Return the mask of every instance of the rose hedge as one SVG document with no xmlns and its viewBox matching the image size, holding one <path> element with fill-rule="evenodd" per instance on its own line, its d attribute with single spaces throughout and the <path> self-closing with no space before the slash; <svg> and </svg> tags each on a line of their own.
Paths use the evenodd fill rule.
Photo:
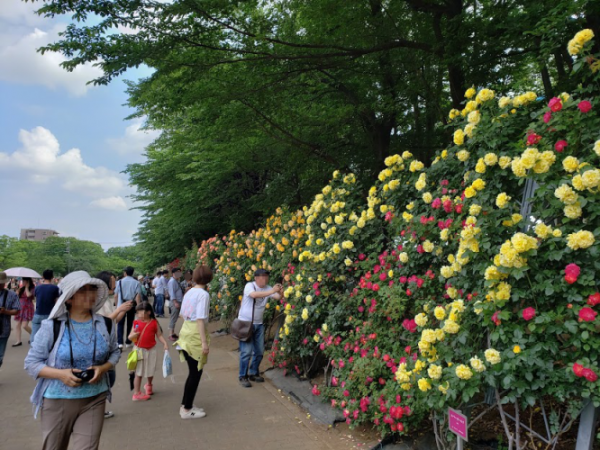
<svg viewBox="0 0 600 450">
<path fill-rule="evenodd" d="M 229 320 L 235 315 L 244 285 L 257 266 L 267 268 L 286 281 L 285 299 L 268 310 L 285 313 L 285 323 L 271 353 L 272 362 L 310 376 L 324 365 L 327 369 L 326 385 L 312 390 L 343 410 L 349 424 L 372 422 L 383 432 L 402 431 L 430 414 L 465 404 L 492 387 L 502 392 L 502 402 L 530 406 L 545 398 L 574 403 L 589 397 L 599 404 L 600 322 L 597 318 L 600 220 L 600 116 L 597 103 L 599 59 L 585 52 L 592 37 L 585 29 L 569 44 L 569 50 L 582 55 L 576 74 L 586 80 L 579 92 L 542 101 L 534 92 L 499 99 L 490 89 L 467 90 L 464 110 L 450 110 L 453 144 L 439 153 L 429 168 L 406 152 L 388 158 L 376 184 L 369 189 L 366 202 L 353 174 L 334 173 L 331 181 L 310 205 L 295 213 L 281 208 L 260 229 L 247 235 L 235 232 L 203 242 L 198 251 L 199 261 L 216 267 L 212 289 L 219 297 L 215 305 Z"/>
</svg>

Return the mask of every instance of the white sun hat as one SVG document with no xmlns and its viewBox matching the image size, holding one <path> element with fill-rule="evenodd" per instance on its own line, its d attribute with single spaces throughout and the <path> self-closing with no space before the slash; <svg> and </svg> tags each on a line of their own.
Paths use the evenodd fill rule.
<svg viewBox="0 0 600 450">
<path fill-rule="evenodd" d="M 69 274 L 62 279 L 58 286 L 61 292 L 60 296 L 56 302 L 50 314 L 49 319 L 53 319 L 61 316 L 67 313 L 66 301 L 72 298 L 79 289 L 87 285 L 93 285 L 98 287 L 97 298 L 93 308 L 93 312 L 97 313 L 107 299 L 108 295 L 108 288 L 105 282 L 96 278 L 92 278 L 86 271 L 77 271 Z"/>
</svg>

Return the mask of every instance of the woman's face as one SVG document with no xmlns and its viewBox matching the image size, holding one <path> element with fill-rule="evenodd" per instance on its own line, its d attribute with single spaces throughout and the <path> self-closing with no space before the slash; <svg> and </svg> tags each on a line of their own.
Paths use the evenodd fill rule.
<svg viewBox="0 0 600 450">
<path fill-rule="evenodd" d="M 98 287 L 94 285 L 85 285 L 77 291 L 69 301 L 72 306 L 83 309 L 92 309 L 97 299 L 97 295 Z"/>
<path fill-rule="evenodd" d="M 116 279 L 114 275 L 110 277 L 109 289 L 111 294 L 115 292 L 114 291 L 116 284 Z"/>
</svg>

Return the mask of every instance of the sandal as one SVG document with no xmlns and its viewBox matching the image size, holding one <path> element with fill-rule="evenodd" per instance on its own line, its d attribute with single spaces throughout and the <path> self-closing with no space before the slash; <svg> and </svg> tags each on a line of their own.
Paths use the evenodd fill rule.
<svg viewBox="0 0 600 450">
<path fill-rule="evenodd" d="M 15 347 L 22 346 L 22 342 L 20 342 L 13 344 L 12 347 Z"/>
</svg>

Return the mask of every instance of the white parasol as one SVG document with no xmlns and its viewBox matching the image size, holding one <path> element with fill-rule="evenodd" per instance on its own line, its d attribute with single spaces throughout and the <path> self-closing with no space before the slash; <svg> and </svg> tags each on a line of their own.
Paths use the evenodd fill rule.
<svg viewBox="0 0 600 450">
<path fill-rule="evenodd" d="M 4 271 L 8 277 L 34 278 L 42 278 L 42 276 L 35 271 L 31 269 L 22 267 L 18 267 L 14 268 L 11 268 Z"/>
</svg>

